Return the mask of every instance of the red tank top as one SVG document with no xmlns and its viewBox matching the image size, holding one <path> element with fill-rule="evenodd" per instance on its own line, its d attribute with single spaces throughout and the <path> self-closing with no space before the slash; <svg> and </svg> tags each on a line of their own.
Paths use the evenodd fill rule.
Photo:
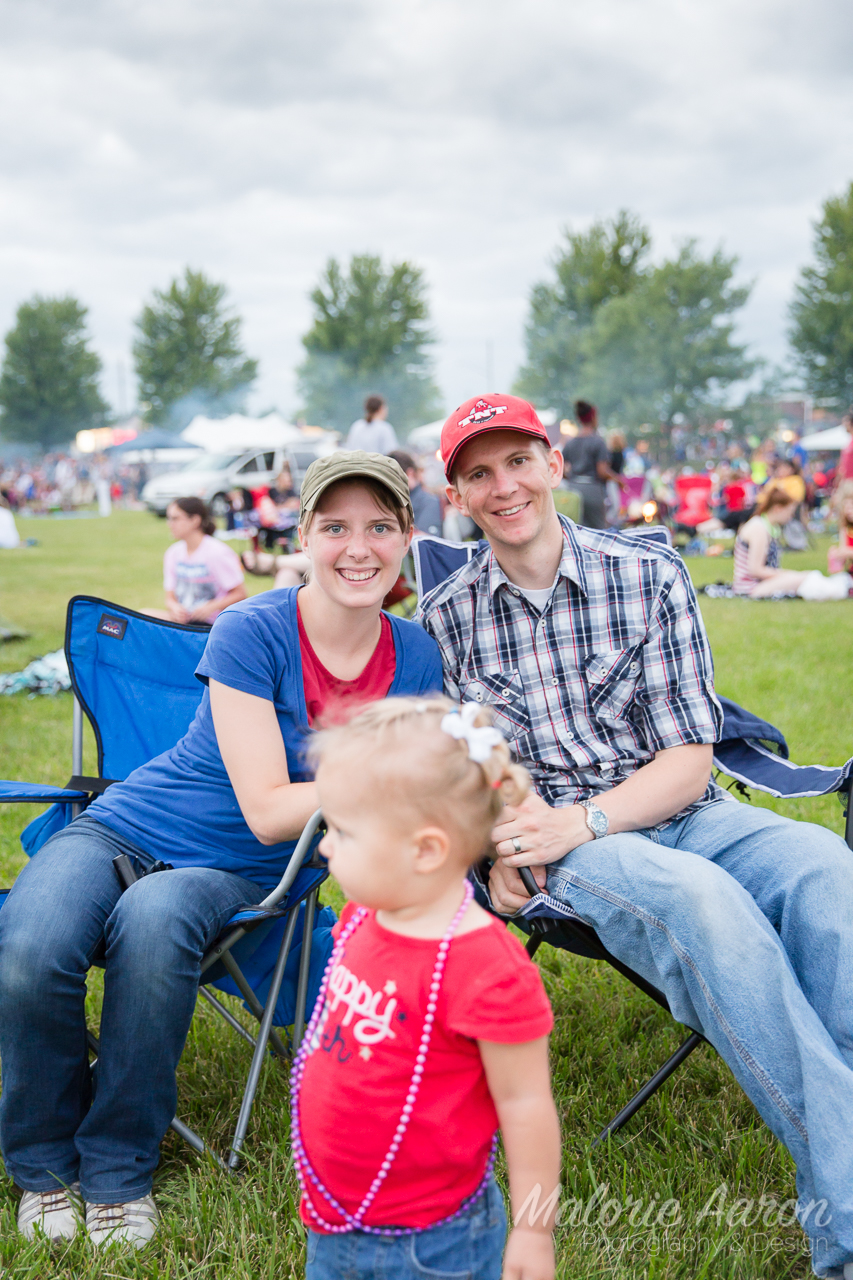
<svg viewBox="0 0 853 1280">
<path fill-rule="evenodd" d="M 298 626 L 302 663 L 304 692 L 309 725 L 313 726 L 322 715 L 325 724 L 333 723 L 346 717 L 355 706 L 386 697 L 394 680 L 396 668 L 396 657 L 391 623 L 384 614 L 380 615 L 381 633 L 376 648 L 360 675 L 353 680 L 341 680 L 328 671 L 319 660 L 310 643 L 297 607 Z"/>
</svg>

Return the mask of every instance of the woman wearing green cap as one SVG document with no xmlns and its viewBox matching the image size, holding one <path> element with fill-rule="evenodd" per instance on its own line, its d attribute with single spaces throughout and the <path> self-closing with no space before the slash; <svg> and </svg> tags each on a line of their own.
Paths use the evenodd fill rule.
<svg viewBox="0 0 853 1280">
<path fill-rule="evenodd" d="M 18 1226 L 29 1237 L 37 1227 L 57 1239 L 77 1233 L 82 1213 L 94 1244 L 123 1239 L 140 1248 L 155 1234 L 159 1214 L 150 1193 L 161 1141 L 177 1108 L 175 1074 L 196 1002 L 201 958 L 239 905 L 259 901 L 277 883 L 304 823 L 318 804 L 303 750 L 312 725 L 338 717 L 351 705 L 386 696 L 440 691 L 442 682 L 438 648 L 419 626 L 382 613 L 382 599 L 396 581 L 412 535 L 413 517 L 406 478 L 396 461 L 374 453 L 345 453 L 313 462 L 302 482 L 300 528 L 311 569 L 308 585 L 264 593 L 225 610 L 215 622 L 196 675 L 209 686 L 187 734 L 176 746 L 114 785 L 77 820 L 49 840 L 22 872 L 0 916 L 0 1050 L 3 1073 L 0 1138 L 7 1171 L 23 1191 Z M 93 1101 L 85 1048 L 85 979 L 94 956 L 106 967 L 97 1090 Z M 159 858 L 175 867 L 169 873 L 144 877 L 122 896 L 111 861 L 126 853 L 141 873 Z"/>
</svg>

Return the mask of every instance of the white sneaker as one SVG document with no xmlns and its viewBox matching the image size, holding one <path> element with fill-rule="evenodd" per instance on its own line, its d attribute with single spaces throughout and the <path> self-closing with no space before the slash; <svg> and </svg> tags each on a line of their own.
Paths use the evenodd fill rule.
<svg viewBox="0 0 853 1280">
<path fill-rule="evenodd" d="M 853 1280 L 853 1262 L 844 1263 L 843 1270 L 843 1280 Z"/>
<path fill-rule="evenodd" d="M 150 1242 L 156 1232 L 159 1221 L 159 1214 L 152 1196 L 148 1195 L 138 1200 L 112 1205 L 86 1203 L 86 1226 L 90 1239 L 95 1246 L 126 1243 L 134 1248 L 142 1248 Z"/>
<path fill-rule="evenodd" d="M 83 1205 L 79 1197 L 79 1184 L 75 1183 L 68 1188 L 59 1187 L 55 1190 L 43 1192 L 24 1191 L 18 1208 L 17 1223 L 18 1229 L 26 1239 L 33 1240 L 38 1230 L 50 1239 L 71 1239 L 76 1235 L 82 1219 Z"/>
</svg>

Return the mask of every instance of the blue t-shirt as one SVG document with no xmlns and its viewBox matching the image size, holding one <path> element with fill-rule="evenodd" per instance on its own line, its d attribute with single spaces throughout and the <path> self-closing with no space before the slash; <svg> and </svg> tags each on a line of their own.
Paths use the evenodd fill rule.
<svg viewBox="0 0 853 1280">
<path fill-rule="evenodd" d="M 93 818 L 122 835 L 151 856 L 179 866 L 206 866 L 238 874 L 269 890 L 278 883 L 295 841 L 263 846 L 245 823 L 217 746 L 208 689 L 187 732 L 176 746 L 132 772 L 125 781 L 115 784 L 86 810 Z M 312 775 L 304 759 L 309 730 L 304 694 L 296 603 L 298 587 L 268 592 L 231 606 L 217 618 L 195 674 L 206 684 L 210 677 L 225 685 L 273 701 L 285 747 L 290 781 L 309 781 Z M 396 672 L 388 696 L 441 692 L 443 680 L 438 644 L 419 626 L 389 614 L 396 655 Z"/>
</svg>

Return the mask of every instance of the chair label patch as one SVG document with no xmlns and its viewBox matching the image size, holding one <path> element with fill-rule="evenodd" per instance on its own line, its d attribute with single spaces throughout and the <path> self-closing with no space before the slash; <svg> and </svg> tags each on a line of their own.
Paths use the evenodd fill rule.
<svg viewBox="0 0 853 1280">
<path fill-rule="evenodd" d="M 127 619 L 104 613 L 101 617 L 96 629 L 97 633 L 111 637 L 120 640 L 124 638 L 127 626 Z"/>
</svg>

